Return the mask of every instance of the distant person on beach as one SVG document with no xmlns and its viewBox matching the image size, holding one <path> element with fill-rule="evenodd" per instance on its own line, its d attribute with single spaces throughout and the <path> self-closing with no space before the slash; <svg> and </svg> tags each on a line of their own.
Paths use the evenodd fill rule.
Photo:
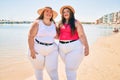
<svg viewBox="0 0 120 80">
<path fill-rule="evenodd" d="M 51 79 L 52 80 L 58 80 L 58 74 L 57 70 L 58 64 L 58 48 L 56 44 L 55 43 L 54 39 L 57 33 L 56 31 L 56 27 L 55 23 L 53 19 L 57 17 L 57 15 L 58 15 L 56 11 L 52 10 L 52 8 L 50 7 L 46 7 L 38 10 L 38 14 L 41 15 L 37 18 L 38 19 L 34 21 L 29 32 L 28 40 L 29 50 L 28 55 L 30 56 L 28 56 L 35 70 L 35 75 L 37 80 L 43 80 L 43 70 L 45 66 L 46 68 L 46 69 Z"/>
<path fill-rule="evenodd" d="M 119 32 L 119 29 L 118 28 L 114 28 L 113 32 Z"/>
<path fill-rule="evenodd" d="M 83 28 L 81 24 L 78 20 L 76 20 L 74 16 L 75 10 L 70 6 L 63 6 L 62 8 L 61 6 L 60 13 L 62 18 L 59 24 L 58 25 L 57 29 L 59 40 L 59 52 L 62 59 L 65 64 L 66 73 L 67 77 L 67 80 L 76 80 L 77 70 L 80 64 L 84 57 L 85 55 L 86 57 L 89 53 L 89 48 L 88 44 Z"/>
</svg>

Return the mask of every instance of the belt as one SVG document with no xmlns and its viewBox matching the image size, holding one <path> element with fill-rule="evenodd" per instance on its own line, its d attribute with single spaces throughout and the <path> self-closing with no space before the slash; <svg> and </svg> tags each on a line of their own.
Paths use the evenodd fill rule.
<svg viewBox="0 0 120 80">
<path fill-rule="evenodd" d="M 41 42 L 36 39 L 34 40 L 39 44 L 49 46 L 47 45 L 52 45 L 54 43 L 45 43 Z"/>
<path fill-rule="evenodd" d="M 58 41 L 63 44 L 70 43 L 75 41 L 77 40 L 72 40 L 70 41 L 65 42 L 63 41 Z"/>
</svg>

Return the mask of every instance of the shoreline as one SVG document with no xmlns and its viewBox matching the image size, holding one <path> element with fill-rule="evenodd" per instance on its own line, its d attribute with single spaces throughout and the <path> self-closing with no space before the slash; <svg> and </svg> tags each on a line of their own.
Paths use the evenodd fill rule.
<svg viewBox="0 0 120 80">
<path fill-rule="evenodd" d="M 120 29 L 120 24 L 95 24 L 98 25 L 109 27 L 114 27 L 112 28 L 116 27 Z"/>
</svg>

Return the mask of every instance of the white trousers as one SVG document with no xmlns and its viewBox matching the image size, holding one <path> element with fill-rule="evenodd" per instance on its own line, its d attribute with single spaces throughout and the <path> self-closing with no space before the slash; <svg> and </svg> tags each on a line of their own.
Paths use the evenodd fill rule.
<svg viewBox="0 0 120 80">
<path fill-rule="evenodd" d="M 43 80 L 43 70 L 45 66 L 46 68 L 46 69 L 51 79 L 52 80 L 58 80 L 58 74 L 57 70 L 58 66 L 58 49 L 56 44 L 55 43 L 52 45 L 50 45 L 48 46 L 35 43 L 34 46 L 35 50 L 37 54 L 36 55 L 36 59 L 32 59 L 32 57 L 30 55 L 30 51 L 28 52 L 29 56 L 29 60 L 30 60 L 35 70 L 35 75 L 37 80 Z"/>
<path fill-rule="evenodd" d="M 83 59 L 84 55 L 84 47 L 80 40 L 79 40 L 69 43 L 64 44 L 60 43 L 59 44 L 59 52 L 62 59 L 65 64 L 66 70 L 67 80 L 76 80 L 77 70 L 80 64 Z"/>
</svg>

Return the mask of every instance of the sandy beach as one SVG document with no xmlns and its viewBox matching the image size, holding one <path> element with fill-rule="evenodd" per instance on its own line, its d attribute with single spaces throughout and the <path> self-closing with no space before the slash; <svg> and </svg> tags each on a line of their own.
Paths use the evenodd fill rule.
<svg viewBox="0 0 120 80">
<path fill-rule="evenodd" d="M 90 48 L 90 55 L 84 59 L 81 65 L 80 66 L 78 73 L 78 80 L 120 80 L 120 41 L 119 43 L 120 39 L 120 33 L 116 33 L 118 34 L 114 34 L 110 36 L 104 37 L 99 38 Z"/>
<path fill-rule="evenodd" d="M 90 55 L 84 58 L 84 59 L 80 66 L 78 71 L 78 75 L 77 80 L 120 80 L 120 41 L 120 33 L 119 33 L 104 37 L 100 37 L 94 44 L 90 46 Z M 17 61 L 10 58 L 7 59 L 1 58 L 0 61 L 3 61 L 0 64 L 0 80 L 36 80 L 34 75 L 34 71 L 31 64 L 28 59 L 26 55 L 20 56 L 21 57 L 20 59 L 22 60 Z M 59 59 L 59 68 L 58 73 L 59 71 L 59 76 L 60 80 L 66 80 L 65 70 L 64 69 L 64 65 L 60 58 Z M 45 69 L 44 74 L 44 80 L 50 80 L 49 76 L 48 75 Z M 12 64 L 9 63 L 13 62 L 12 63 Z"/>
</svg>

